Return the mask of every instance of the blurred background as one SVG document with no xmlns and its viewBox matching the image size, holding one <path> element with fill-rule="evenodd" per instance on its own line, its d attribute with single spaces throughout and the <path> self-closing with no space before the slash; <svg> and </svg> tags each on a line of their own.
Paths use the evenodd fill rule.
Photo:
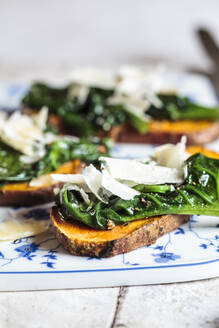
<svg viewBox="0 0 219 328">
<path fill-rule="evenodd" d="M 196 34 L 196 30 L 200 27 L 205 27 L 212 32 L 216 40 L 219 41 L 219 0 L 213 0 L 204 1 L 198 0 L 185 0 L 181 1 L 167 0 L 112 0 L 108 1 L 100 0 L 31 0 L 0 0 L 0 80 L 25 80 L 31 78 L 54 76 L 68 74 L 71 69 L 76 66 L 87 65 L 114 67 L 123 64 L 136 64 L 143 65 L 148 62 L 165 62 L 172 66 L 189 69 L 194 68 L 207 71 L 211 69 L 212 64 L 203 51 Z"/>
</svg>

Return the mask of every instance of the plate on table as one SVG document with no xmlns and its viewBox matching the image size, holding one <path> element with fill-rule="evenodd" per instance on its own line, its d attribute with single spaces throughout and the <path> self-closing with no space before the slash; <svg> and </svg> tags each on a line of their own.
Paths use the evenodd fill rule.
<svg viewBox="0 0 219 328">
<path fill-rule="evenodd" d="M 129 253 L 106 259 L 101 259 L 86 257 L 76 257 L 66 252 L 58 242 L 51 231 L 32 237 L 28 237 L 9 242 L 0 242 L 0 290 L 29 290 L 98 287 L 167 283 L 196 280 L 219 276 L 219 218 L 204 216 L 193 216 L 188 223 L 181 226 L 176 230 L 161 237 L 156 243 L 147 247 L 143 247 Z M 170 77 L 187 94 L 195 100 L 211 105 L 215 104 L 216 100 L 210 85 L 205 78 L 194 75 L 183 74 Z M 27 221 L 33 218 L 39 222 L 48 221 L 50 204 L 28 208 L 0 208 L 0 221 L 10 215 L 22 218 Z M 138 158 L 145 159 L 153 153 L 153 146 L 147 145 L 123 144 L 116 144 L 111 155 L 122 158 Z M 0 103 L 6 107 L 16 107 L 19 100 L 27 89 L 26 85 L 14 87 L 2 84 L 0 88 Z M 207 145 L 207 147 L 219 152 L 219 141 Z M 13 90 L 13 101 L 9 102 L 8 98 Z"/>
</svg>

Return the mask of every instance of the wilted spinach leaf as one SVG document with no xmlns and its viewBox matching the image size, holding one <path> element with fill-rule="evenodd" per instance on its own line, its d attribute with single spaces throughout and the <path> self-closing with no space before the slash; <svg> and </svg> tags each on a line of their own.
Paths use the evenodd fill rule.
<svg viewBox="0 0 219 328">
<path fill-rule="evenodd" d="M 57 169 L 66 162 L 76 159 L 78 159 L 88 164 L 92 163 L 96 164 L 99 157 L 108 153 L 111 147 L 110 143 L 107 139 L 99 140 L 98 138 L 88 139 L 79 139 L 77 142 L 64 137 L 59 139 L 47 147 L 46 155 L 40 160 L 32 164 L 24 164 L 20 159 L 21 153 L 2 143 L 0 143 L 0 180 L 1 186 L 6 183 L 13 182 L 29 181 L 33 178 Z"/>
<path fill-rule="evenodd" d="M 173 121 L 186 120 L 205 120 L 214 121 L 219 119 L 219 107 L 207 107 L 198 105 L 189 100 L 189 98 L 185 97 L 181 97 L 177 95 L 171 95 L 159 94 L 158 96 L 162 103 L 162 106 L 159 108 L 152 105 L 147 112 L 148 115 L 155 119 L 160 120 L 165 119 Z"/>
<path fill-rule="evenodd" d="M 56 200 L 58 207 L 66 220 L 78 220 L 96 229 L 107 229 L 109 220 L 116 225 L 129 222 L 140 219 L 165 214 L 181 214 L 190 215 L 197 214 L 219 216 L 219 160 L 207 157 L 199 153 L 192 156 L 186 161 L 188 173 L 186 180 L 181 186 L 175 185 L 175 190 L 171 191 L 173 186 L 163 185 L 150 186 L 146 185 L 139 185 L 135 188 L 140 191 L 140 195 L 135 196 L 133 200 L 123 200 L 116 196 L 110 196 L 108 204 L 102 203 L 92 194 L 88 194 L 91 201 L 88 206 L 82 199 L 78 199 L 74 191 L 70 191 L 65 188 L 62 189 Z"/>
</svg>

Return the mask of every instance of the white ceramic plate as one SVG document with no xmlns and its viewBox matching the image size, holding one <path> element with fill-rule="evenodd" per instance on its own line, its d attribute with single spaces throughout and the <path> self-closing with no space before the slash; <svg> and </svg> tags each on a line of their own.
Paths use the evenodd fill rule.
<svg viewBox="0 0 219 328">
<path fill-rule="evenodd" d="M 150 284 L 177 282 L 209 278 L 219 276 L 219 218 L 199 216 L 194 216 L 190 221 L 173 232 L 166 235 L 159 239 L 156 244 L 148 247 L 143 247 L 130 253 L 107 259 L 101 259 L 82 257 L 76 257 L 69 254 L 61 247 L 52 233 L 45 233 L 37 236 L 20 239 L 13 242 L 0 242 L 0 290 L 26 290 L 72 288 L 97 287 Z M 206 80 L 197 76 L 184 74 L 173 78 L 186 90 L 187 86 L 194 86 L 195 92 L 189 94 L 195 99 L 199 99 L 199 94 L 210 104 L 215 104 L 215 99 L 211 88 Z M 22 209 L 0 208 L 0 220 L 13 213 L 27 220 L 34 218 L 38 220 L 49 220 L 49 206 L 45 206 Z M 118 145 L 114 147 L 113 156 L 125 158 L 146 158 L 153 153 L 153 146 L 139 145 Z M 207 146 L 219 152 L 219 141 Z M 0 95 L 3 94 L 6 100 L 10 92 L 3 86 Z M 16 106 L 15 100 L 12 106 Z"/>
</svg>

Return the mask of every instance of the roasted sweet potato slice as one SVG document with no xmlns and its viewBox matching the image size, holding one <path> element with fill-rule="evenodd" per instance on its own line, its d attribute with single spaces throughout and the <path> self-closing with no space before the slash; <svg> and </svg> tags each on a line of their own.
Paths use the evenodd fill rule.
<svg viewBox="0 0 219 328">
<path fill-rule="evenodd" d="M 219 136 L 219 122 L 197 121 L 179 121 L 175 122 L 165 121 L 151 121 L 149 125 L 149 131 L 145 134 L 141 134 L 129 126 L 124 126 L 117 135 L 117 141 L 121 142 L 138 143 L 148 143 L 155 144 L 172 143 L 176 143 L 180 141 L 181 137 L 185 135 L 187 138 L 187 143 L 190 145 L 202 145 L 210 142 L 217 139 Z"/>
<path fill-rule="evenodd" d="M 127 253 L 140 247 L 152 244 L 160 237 L 166 233 L 170 232 L 189 220 L 189 215 L 166 215 L 134 221 L 124 225 L 120 225 L 111 230 L 102 231 L 93 229 L 83 224 L 76 221 L 65 221 L 59 212 L 57 207 L 53 207 L 51 210 L 50 215 L 56 236 L 59 241 L 63 246 L 66 249 L 71 253 L 78 256 L 109 257 L 123 253 Z"/>
<path fill-rule="evenodd" d="M 174 121 L 161 120 L 163 121 L 152 120 L 149 124 L 149 131 L 144 134 L 139 133 L 128 124 L 120 126 L 115 126 L 108 132 L 100 131 L 96 134 L 100 137 L 108 137 L 112 138 L 115 142 L 136 143 L 163 144 L 164 143 L 178 143 L 184 134 L 187 138 L 188 145 L 203 145 L 207 143 L 211 142 L 219 138 L 219 121 L 213 122 L 203 120 L 199 121 L 186 120 L 173 122 Z M 49 118 L 49 123 L 55 127 L 60 133 L 69 134 L 75 134 L 71 127 L 61 121 L 63 120 L 58 116 L 50 113 Z M 30 110 L 26 109 L 25 112 L 30 113 Z"/>
<path fill-rule="evenodd" d="M 105 257 L 109 257 L 123 253 L 127 253 L 140 247 L 152 244 L 162 235 L 176 229 L 181 225 L 189 220 L 190 216 L 188 215 L 165 215 L 149 218 L 133 221 L 127 224 L 117 226 L 111 230 L 102 231 L 93 229 L 75 220 L 64 220 L 57 207 L 53 207 L 50 212 L 50 216 L 54 229 L 57 238 L 64 248 L 74 255 L 82 256 Z M 200 146 L 193 146 L 186 149 L 191 155 L 200 152 L 209 157 L 215 158 L 219 158 L 219 154 L 213 151 L 204 148 Z"/>
<path fill-rule="evenodd" d="M 41 204 L 50 202 L 54 200 L 54 188 L 60 187 L 63 184 L 58 184 L 46 185 L 42 187 L 30 187 L 28 181 L 23 183 L 13 183 L 4 185 L 0 190 L 0 206 L 29 206 Z M 84 164 L 78 160 L 74 160 L 74 161 L 63 164 L 60 168 L 52 173 L 81 173 Z"/>
</svg>

